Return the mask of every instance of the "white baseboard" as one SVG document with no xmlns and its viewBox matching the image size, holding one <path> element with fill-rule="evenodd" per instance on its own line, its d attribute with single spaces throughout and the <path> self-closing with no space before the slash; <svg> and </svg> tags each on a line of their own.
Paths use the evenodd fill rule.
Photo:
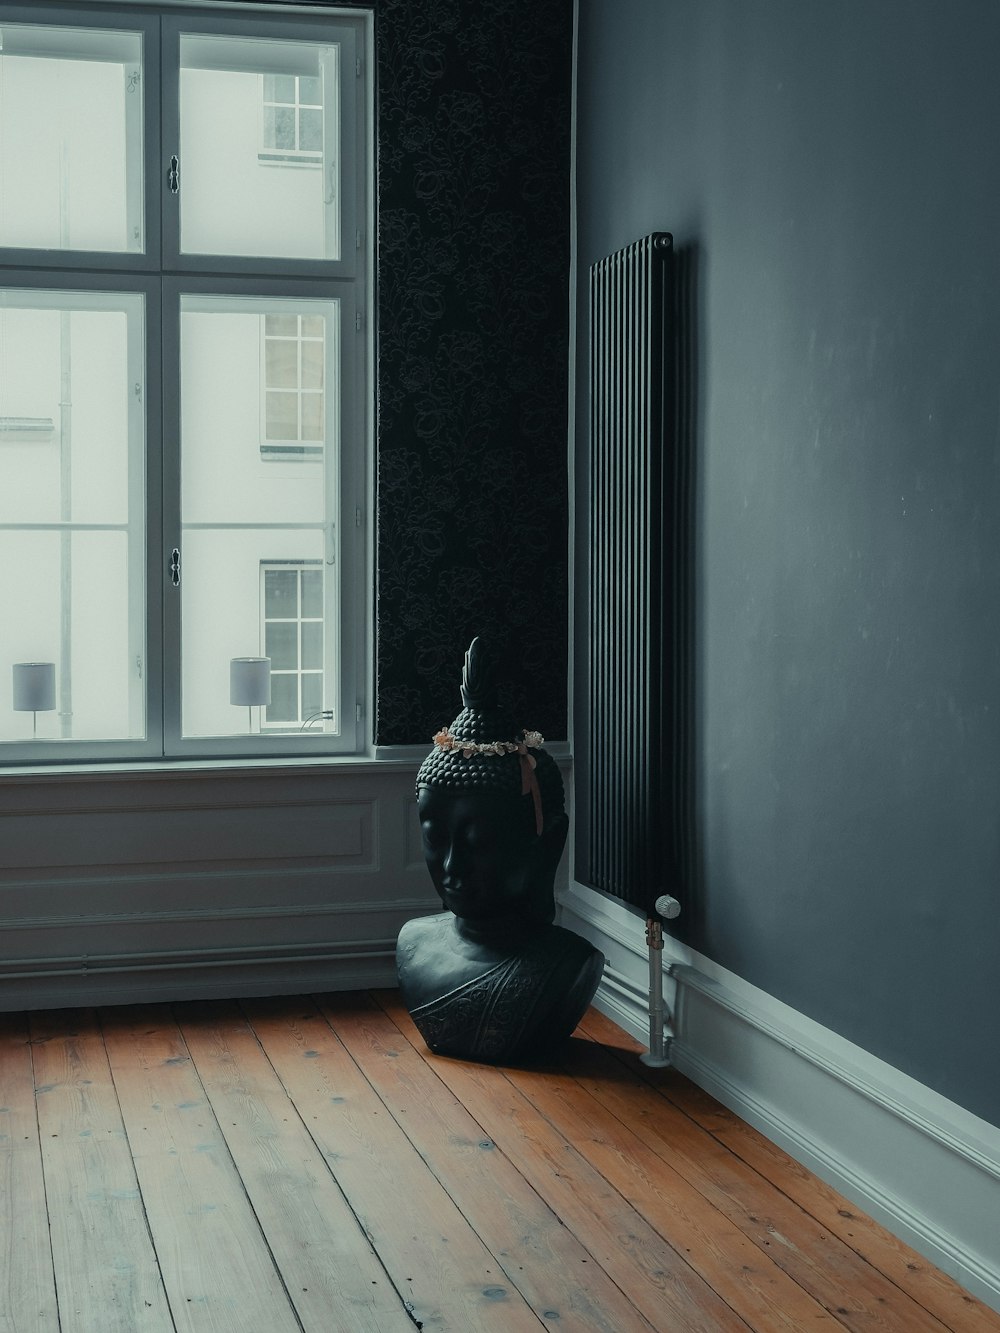
<svg viewBox="0 0 1000 1333">
<path fill-rule="evenodd" d="M 1000 1130 L 669 937 L 664 946 L 664 993 L 672 1018 L 671 1063 L 994 1309 L 1000 1308 Z M 648 959 L 642 920 L 617 903 L 574 883 L 562 897 L 560 921 L 603 950 L 609 962 L 596 999 L 597 1008 L 648 1045 Z"/>
<path fill-rule="evenodd" d="M 263 996 L 374 988 L 396 985 L 395 938 L 286 945 L 247 946 L 218 949 L 180 949 L 162 953 L 111 954 L 21 961 L 0 971 L 0 1010 L 61 1008 Z"/>
</svg>

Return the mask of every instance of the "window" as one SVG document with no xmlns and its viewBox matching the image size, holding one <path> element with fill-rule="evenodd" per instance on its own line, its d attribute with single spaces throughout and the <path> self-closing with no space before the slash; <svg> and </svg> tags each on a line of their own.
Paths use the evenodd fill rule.
<svg viewBox="0 0 1000 1333">
<path fill-rule="evenodd" d="M 325 429 L 325 367 L 326 323 L 320 315 L 273 314 L 262 317 L 264 399 L 262 417 L 264 427 L 260 450 L 265 457 L 315 457 L 321 455 Z"/>
<path fill-rule="evenodd" d="M 362 746 L 362 683 L 369 667 L 366 533 L 373 395 L 370 386 L 371 194 L 370 15 L 343 10 L 299 14 L 109 6 L 96 2 L 41 15 L 36 7 L 0 6 L 0 624 L 0 762 L 354 752 Z M 270 702 L 256 710 L 231 701 L 230 663 L 246 657 L 268 658 Z"/>
<path fill-rule="evenodd" d="M 323 689 L 325 646 L 323 582 L 323 565 L 317 562 L 261 564 L 262 653 L 271 661 L 271 700 L 266 706 L 265 726 L 321 726 L 333 720 L 332 710 L 324 708 Z"/>
<path fill-rule="evenodd" d="M 262 160 L 311 166 L 322 165 L 323 133 L 323 85 L 319 75 L 261 75 L 262 120 L 261 125 L 261 150 L 259 155 Z"/>
</svg>

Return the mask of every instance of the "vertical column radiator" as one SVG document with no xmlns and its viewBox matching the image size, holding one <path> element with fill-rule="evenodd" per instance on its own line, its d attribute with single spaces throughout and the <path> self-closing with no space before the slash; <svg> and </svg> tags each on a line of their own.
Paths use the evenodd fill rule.
<svg viewBox="0 0 1000 1333">
<path fill-rule="evenodd" d="M 675 539 L 672 523 L 676 485 L 673 451 L 672 337 L 670 292 L 672 237 L 656 232 L 594 264 L 590 271 L 590 442 L 589 695 L 585 751 L 588 797 L 578 815 L 589 825 L 577 848 L 586 855 L 584 882 L 652 915 L 658 896 L 674 893 L 675 759 L 673 748 L 675 682 L 671 668 L 675 594 L 672 555 Z"/>
</svg>

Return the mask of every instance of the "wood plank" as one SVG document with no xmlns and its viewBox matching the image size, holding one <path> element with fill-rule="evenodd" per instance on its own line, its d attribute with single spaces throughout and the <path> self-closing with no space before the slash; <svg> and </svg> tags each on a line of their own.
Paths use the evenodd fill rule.
<svg viewBox="0 0 1000 1333">
<path fill-rule="evenodd" d="M 450 1093 L 385 1013 L 366 998 L 338 994 L 320 1001 L 320 1009 L 417 1151 L 438 1179 L 547 1328 L 583 1327 L 592 1333 L 636 1333 L 652 1327 L 508 1159 L 485 1134 L 481 1126 Z"/>
<path fill-rule="evenodd" d="M 38 1116 L 53 1261 L 57 1278 L 59 1324 L 63 1333 L 170 1333 L 174 1329 L 146 1220 L 119 1105 L 98 1024 L 91 1012 L 50 1012 L 33 1015 L 30 1024 Z"/>
<path fill-rule="evenodd" d="M 245 1002 L 244 1011 L 315 1142 L 330 1161 L 339 1184 L 408 1307 L 414 1322 L 425 1329 L 538 1333 L 539 1321 L 518 1291 L 507 1281 L 498 1260 L 481 1242 L 404 1134 L 315 1006 L 309 1012 L 300 1002 L 276 1001 Z"/>
<path fill-rule="evenodd" d="M 178 1333 L 299 1333 L 300 1328 L 188 1051 L 166 1005 L 103 1012 L 104 1035 L 141 1190 Z"/>
<path fill-rule="evenodd" d="M 770 1238 L 758 1244 L 758 1236 L 745 1234 L 717 1205 L 718 1197 L 709 1198 L 670 1165 L 667 1154 L 653 1155 L 651 1144 L 614 1115 L 597 1098 L 568 1075 L 555 1068 L 542 1070 L 509 1070 L 508 1077 L 546 1119 L 630 1202 L 654 1229 L 684 1255 L 706 1282 L 754 1329 L 791 1333 L 803 1329 L 839 1329 L 842 1325 L 785 1270 Z"/>
<path fill-rule="evenodd" d="M 444 1083 L 455 1094 L 489 1136 L 546 1199 L 567 1226 L 656 1328 L 677 1328 L 689 1333 L 720 1333 L 730 1330 L 746 1331 L 748 1325 L 691 1267 L 689 1255 L 678 1253 L 564 1137 L 538 1114 L 531 1102 L 498 1069 L 426 1054 L 426 1059 Z M 377 991 L 374 997 L 418 1053 L 427 1048 L 395 992 Z"/>
<path fill-rule="evenodd" d="M 841 1242 L 855 1251 L 863 1262 L 882 1274 L 954 1333 L 1000 1333 L 1000 1315 L 984 1305 L 953 1280 L 736 1115 L 675 1070 L 657 1071 L 649 1069 L 634 1058 L 646 1048 L 593 1008 L 581 1022 L 581 1034 L 598 1043 L 659 1096 L 708 1133 L 761 1178 L 785 1195 Z"/>
<path fill-rule="evenodd" d="M 56 1333 L 58 1326 L 57 1307 L 35 1100 L 31 1052 L 24 1016 L 0 1014 L 0 1333 Z"/>
<path fill-rule="evenodd" d="M 577 1077 L 582 1095 L 600 1103 L 600 1114 L 594 1114 L 578 1095 L 558 1083 L 546 1100 L 546 1113 L 578 1115 L 603 1142 L 646 1145 L 646 1157 L 656 1164 L 656 1175 L 672 1170 L 716 1208 L 722 1217 L 846 1327 L 860 1332 L 874 1326 L 896 1333 L 943 1333 L 944 1326 L 892 1283 L 861 1261 L 854 1251 L 828 1233 L 789 1199 L 762 1179 L 593 1043 L 579 1042 L 572 1047 L 565 1066 Z"/>
<path fill-rule="evenodd" d="M 305 1333 L 412 1333 L 413 1325 L 371 1245 L 246 1020 L 235 1002 L 174 1005 L 174 1015 Z"/>
</svg>

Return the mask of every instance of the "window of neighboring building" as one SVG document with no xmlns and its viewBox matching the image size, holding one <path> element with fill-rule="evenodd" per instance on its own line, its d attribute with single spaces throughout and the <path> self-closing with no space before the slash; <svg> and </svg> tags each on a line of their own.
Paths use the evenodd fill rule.
<svg viewBox="0 0 1000 1333">
<path fill-rule="evenodd" d="M 279 75 L 270 74 L 261 76 L 261 92 L 262 104 L 260 156 L 263 160 L 312 166 L 321 165 L 323 153 L 323 86 L 320 76 L 291 74 Z"/>
<path fill-rule="evenodd" d="M 333 717 L 324 700 L 324 624 L 323 565 L 318 562 L 261 564 L 262 651 L 270 663 L 271 696 L 265 712 L 265 726 L 321 726 Z"/>
<path fill-rule="evenodd" d="M 263 400 L 261 452 L 268 458 L 321 456 L 325 430 L 325 385 L 326 331 L 323 317 L 300 314 L 268 314 L 262 317 L 263 353 Z"/>
<path fill-rule="evenodd" d="M 372 264 L 370 14 L 337 9 L 299 12 L 92 3 L 46 11 L 0 2 L 0 625 L 0 762 L 357 751 L 363 744 L 369 574 L 365 538 L 373 401 L 369 337 Z M 262 717 L 230 702 L 230 661 L 271 651 L 272 700 Z M 56 696 L 28 713 L 24 688 L 15 707 L 14 666 L 31 662 L 54 663 Z"/>
</svg>

